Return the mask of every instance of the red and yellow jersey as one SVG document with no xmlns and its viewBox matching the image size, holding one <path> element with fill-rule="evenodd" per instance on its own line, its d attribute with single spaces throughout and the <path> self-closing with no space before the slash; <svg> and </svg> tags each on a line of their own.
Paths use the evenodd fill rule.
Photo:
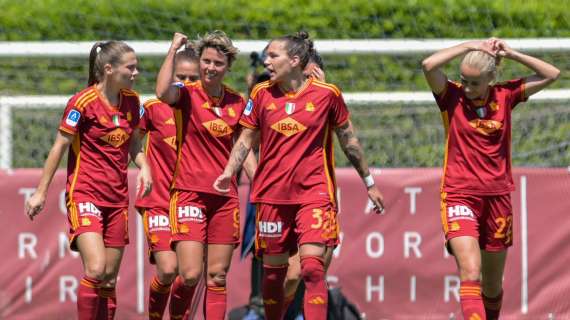
<svg viewBox="0 0 570 320">
<path fill-rule="evenodd" d="M 175 168 L 177 153 L 177 140 L 176 136 L 177 132 L 174 111 L 170 106 L 157 99 L 150 99 L 144 103 L 140 124 L 140 129 L 146 132 L 145 153 L 152 173 L 153 181 L 152 193 L 143 198 L 137 199 L 136 206 L 146 208 L 169 208 L 170 188 Z"/>
<path fill-rule="evenodd" d="M 228 161 L 239 126 L 239 119 L 245 107 L 245 101 L 240 94 L 225 86 L 223 88 L 222 96 L 217 99 L 210 98 L 203 88 L 201 82 L 186 83 L 179 91 L 179 100 L 174 106 L 177 123 L 181 123 L 178 129 L 179 144 L 178 157 L 173 183 L 173 187 L 177 189 L 223 195 L 213 188 L 213 184 L 216 178 L 221 175 Z M 237 179 L 233 179 L 229 196 L 237 198 Z"/>
<path fill-rule="evenodd" d="M 333 130 L 349 121 L 349 112 L 339 89 L 335 86 L 310 78 L 297 93 L 289 94 L 284 92 L 276 85 L 269 81 L 258 84 L 252 91 L 250 99 L 240 122 L 243 126 L 260 130 L 260 159 L 253 182 L 251 198 L 252 202 L 275 204 L 302 204 L 325 200 L 336 204 L 335 195 L 336 185 L 334 173 Z"/>
<path fill-rule="evenodd" d="M 113 207 L 120 207 L 128 205 L 128 195 L 127 172 L 129 157 L 129 145 L 132 136 L 139 123 L 139 97 L 133 90 L 120 90 L 119 106 L 111 106 L 101 96 L 95 86 L 91 86 L 76 94 L 69 100 L 60 123 L 59 130 L 75 136 L 68 155 L 67 182 L 66 186 L 68 201 L 78 202 L 88 201 L 100 206 Z"/>
<path fill-rule="evenodd" d="M 446 131 L 447 140 L 445 148 L 444 169 L 442 184 L 442 191 L 479 195 L 497 195 L 509 193 L 514 190 L 511 168 L 511 112 L 519 102 L 526 100 L 524 92 L 524 79 L 518 79 L 491 86 L 488 97 L 486 101 L 475 101 L 467 99 L 461 85 L 448 80 L 446 88 L 440 95 L 434 95 L 438 104 Z"/>
</svg>

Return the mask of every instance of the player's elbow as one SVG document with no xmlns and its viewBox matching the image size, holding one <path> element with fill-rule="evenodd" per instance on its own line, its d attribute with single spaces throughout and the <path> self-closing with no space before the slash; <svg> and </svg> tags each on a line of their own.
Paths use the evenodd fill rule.
<svg viewBox="0 0 570 320">
<path fill-rule="evenodd" d="M 427 73 L 433 71 L 434 67 L 433 68 L 434 64 L 432 62 L 431 64 L 430 58 L 427 58 L 422 61 L 422 69 L 424 73 Z"/>
</svg>

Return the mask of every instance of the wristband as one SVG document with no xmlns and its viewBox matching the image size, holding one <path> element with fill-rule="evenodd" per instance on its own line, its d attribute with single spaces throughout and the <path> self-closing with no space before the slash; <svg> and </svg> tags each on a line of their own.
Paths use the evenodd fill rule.
<svg viewBox="0 0 570 320">
<path fill-rule="evenodd" d="M 375 185 L 374 179 L 373 178 L 370 174 L 363 178 L 363 180 L 367 188 L 369 188 Z"/>
</svg>

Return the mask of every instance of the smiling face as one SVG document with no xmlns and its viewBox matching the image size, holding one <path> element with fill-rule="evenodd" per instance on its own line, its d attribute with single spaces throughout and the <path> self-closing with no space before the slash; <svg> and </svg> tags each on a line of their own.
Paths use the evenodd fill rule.
<svg viewBox="0 0 570 320">
<path fill-rule="evenodd" d="M 228 59 L 223 53 L 216 49 L 211 47 L 206 47 L 208 48 L 204 48 L 200 57 L 200 76 L 203 83 L 207 85 L 216 85 L 221 84 L 226 73 L 229 68 Z"/>
<path fill-rule="evenodd" d="M 117 86 L 118 88 L 123 89 L 132 89 L 135 79 L 139 73 L 137 68 L 138 62 L 136 56 L 134 52 L 130 51 L 123 54 L 121 58 L 119 63 L 114 66 L 110 64 L 105 65 L 106 76 L 109 77 L 110 82 Z"/>
<path fill-rule="evenodd" d="M 493 77 L 487 73 L 482 71 L 475 67 L 463 63 L 460 68 L 461 74 L 461 82 L 463 86 L 466 97 L 471 100 L 476 99 L 481 99 L 485 98 L 488 90 L 489 84 L 493 81 Z"/>
<path fill-rule="evenodd" d="M 267 56 L 264 62 L 265 67 L 269 73 L 270 79 L 275 82 L 281 82 L 288 78 L 296 67 L 299 65 L 299 57 L 294 57 L 292 58 L 288 55 L 285 41 L 274 40 L 270 44 L 267 49 Z"/>
</svg>

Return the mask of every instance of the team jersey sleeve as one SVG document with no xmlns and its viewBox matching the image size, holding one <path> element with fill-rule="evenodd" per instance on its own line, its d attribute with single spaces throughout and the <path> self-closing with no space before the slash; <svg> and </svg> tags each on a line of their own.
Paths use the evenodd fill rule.
<svg viewBox="0 0 570 320">
<path fill-rule="evenodd" d="M 76 107 L 76 100 L 74 96 L 72 99 L 70 99 L 65 109 L 59 125 L 59 130 L 65 132 L 69 134 L 75 135 L 78 131 L 80 126 L 84 120 L 84 115 L 83 108 Z"/>
<path fill-rule="evenodd" d="M 516 106 L 516 105 L 529 99 L 525 95 L 525 81 L 524 77 L 519 79 L 516 79 L 508 81 L 501 85 L 506 89 L 509 95 L 508 102 L 513 110 Z"/>
<path fill-rule="evenodd" d="M 331 120 L 333 127 L 337 128 L 343 126 L 349 119 L 350 113 L 342 95 L 343 94 L 336 95 L 332 94 L 331 97 L 332 97 Z"/>
<path fill-rule="evenodd" d="M 245 108 L 239 121 L 242 126 L 252 129 L 259 128 L 259 96 L 254 97 L 250 97 L 247 102 Z"/>
<path fill-rule="evenodd" d="M 151 127 L 151 110 L 148 106 L 149 102 L 147 101 L 145 104 L 140 107 L 139 114 L 139 129 L 140 129 L 144 132 L 150 131 Z"/>
<path fill-rule="evenodd" d="M 460 85 L 452 81 L 448 80 L 444 89 L 441 93 L 437 94 L 433 92 L 432 93 L 434 96 L 437 104 L 441 112 L 448 111 L 448 109 L 454 106 L 459 95 L 458 94 L 461 89 Z"/>
</svg>

